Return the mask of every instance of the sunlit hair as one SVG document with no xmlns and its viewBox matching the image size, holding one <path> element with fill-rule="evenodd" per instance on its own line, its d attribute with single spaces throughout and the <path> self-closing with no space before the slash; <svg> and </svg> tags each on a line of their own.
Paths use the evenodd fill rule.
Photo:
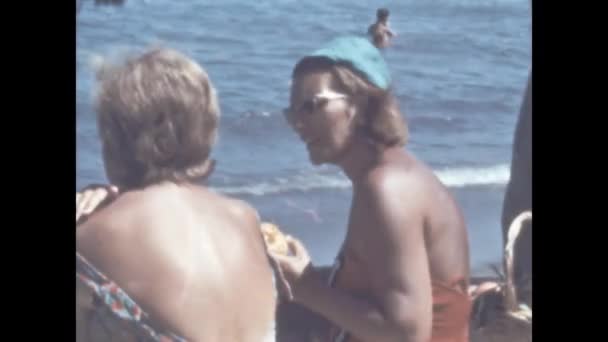
<svg viewBox="0 0 608 342">
<path fill-rule="evenodd" d="M 121 187 L 141 187 L 164 181 L 181 182 L 200 178 L 207 174 L 212 164 L 209 159 L 211 149 L 215 141 L 220 112 L 215 91 L 205 71 L 193 60 L 176 51 L 168 49 L 156 49 L 137 57 L 129 59 L 122 65 L 105 65 L 98 72 L 99 87 L 96 104 L 99 134 L 102 142 L 104 159 L 110 180 Z"/>
</svg>

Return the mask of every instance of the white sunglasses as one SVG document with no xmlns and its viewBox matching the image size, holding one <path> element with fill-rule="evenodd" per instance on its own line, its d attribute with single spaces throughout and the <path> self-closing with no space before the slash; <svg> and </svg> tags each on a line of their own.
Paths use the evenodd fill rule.
<svg viewBox="0 0 608 342">
<path fill-rule="evenodd" d="M 348 95 L 340 93 L 326 89 L 316 94 L 309 99 L 305 101 L 296 109 L 292 108 L 293 107 L 286 108 L 283 112 L 288 121 L 288 122 L 292 122 L 296 115 L 303 112 L 309 114 L 316 112 L 320 108 L 328 103 L 329 101 L 341 99 L 345 99 L 349 97 Z"/>
</svg>

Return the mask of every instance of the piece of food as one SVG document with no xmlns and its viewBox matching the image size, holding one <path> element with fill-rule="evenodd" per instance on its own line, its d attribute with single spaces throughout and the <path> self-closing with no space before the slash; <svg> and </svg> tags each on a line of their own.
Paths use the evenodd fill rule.
<svg viewBox="0 0 608 342">
<path fill-rule="evenodd" d="M 262 233 L 268 250 L 275 253 L 284 255 L 288 255 L 289 249 L 285 234 L 282 233 L 276 225 L 266 222 L 262 222 L 261 227 Z"/>
</svg>

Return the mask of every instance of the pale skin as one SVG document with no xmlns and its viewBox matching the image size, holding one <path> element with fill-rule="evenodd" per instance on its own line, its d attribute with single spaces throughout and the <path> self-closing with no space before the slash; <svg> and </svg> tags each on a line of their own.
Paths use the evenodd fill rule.
<svg viewBox="0 0 608 342">
<path fill-rule="evenodd" d="M 77 250 L 128 293 L 152 318 L 158 327 L 165 327 L 190 341 L 261 341 L 268 333 L 274 318 L 276 304 L 271 271 L 260 232 L 257 213 L 246 203 L 219 195 L 202 186 L 185 183 L 180 185 L 167 182 L 140 189 L 121 189 L 122 193 L 109 204 L 86 216 L 84 208 L 96 208 L 110 192 L 106 188 L 97 189 L 77 195 L 77 220 L 80 212 L 83 222 L 76 228 Z M 255 292 L 255 296 L 238 295 Z M 78 294 L 82 297 L 82 288 Z"/>
<path fill-rule="evenodd" d="M 372 289 L 368 299 L 357 298 L 339 289 L 330 288 L 316 274 L 305 246 L 295 238 L 288 239 L 294 256 L 273 255 L 278 261 L 293 290 L 294 300 L 325 317 L 361 341 L 428 341 L 431 335 L 432 319 L 432 302 L 431 279 L 447 282 L 463 277 L 468 281 L 468 250 L 466 230 L 461 213 L 452 197 L 428 167 L 399 146 L 377 150 L 355 129 L 361 108 L 366 108 L 364 97 L 328 100 L 311 112 L 298 110 L 307 101 L 316 94 L 328 91 L 342 92 L 331 87 L 331 75 L 327 72 L 313 72 L 297 76 L 293 82 L 291 104 L 295 114 L 290 123 L 306 144 L 312 164 L 332 163 L 340 167 L 353 183 L 353 197 L 346 238 L 343 245 L 343 251 L 351 261 L 356 263 L 362 278 L 370 279 Z"/>
</svg>

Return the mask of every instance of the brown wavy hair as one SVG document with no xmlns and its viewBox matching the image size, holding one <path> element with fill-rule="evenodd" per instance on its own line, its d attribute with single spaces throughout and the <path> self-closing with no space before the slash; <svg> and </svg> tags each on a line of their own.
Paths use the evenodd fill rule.
<svg viewBox="0 0 608 342">
<path fill-rule="evenodd" d="M 293 79 L 302 74 L 311 72 L 326 71 L 332 74 L 332 85 L 366 106 L 362 109 L 363 116 L 359 121 L 359 130 L 378 147 L 404 146 L 408 139 L 408 128 L 404 117 L 401 112 L 397 101 L 391 89 L 381 89 L 371 83 L 360 73 L 346 63 L 337 63 L 323 57 L 308 57 L 299 62 L 294 69 L 292 75 Z"/>
</svg>

